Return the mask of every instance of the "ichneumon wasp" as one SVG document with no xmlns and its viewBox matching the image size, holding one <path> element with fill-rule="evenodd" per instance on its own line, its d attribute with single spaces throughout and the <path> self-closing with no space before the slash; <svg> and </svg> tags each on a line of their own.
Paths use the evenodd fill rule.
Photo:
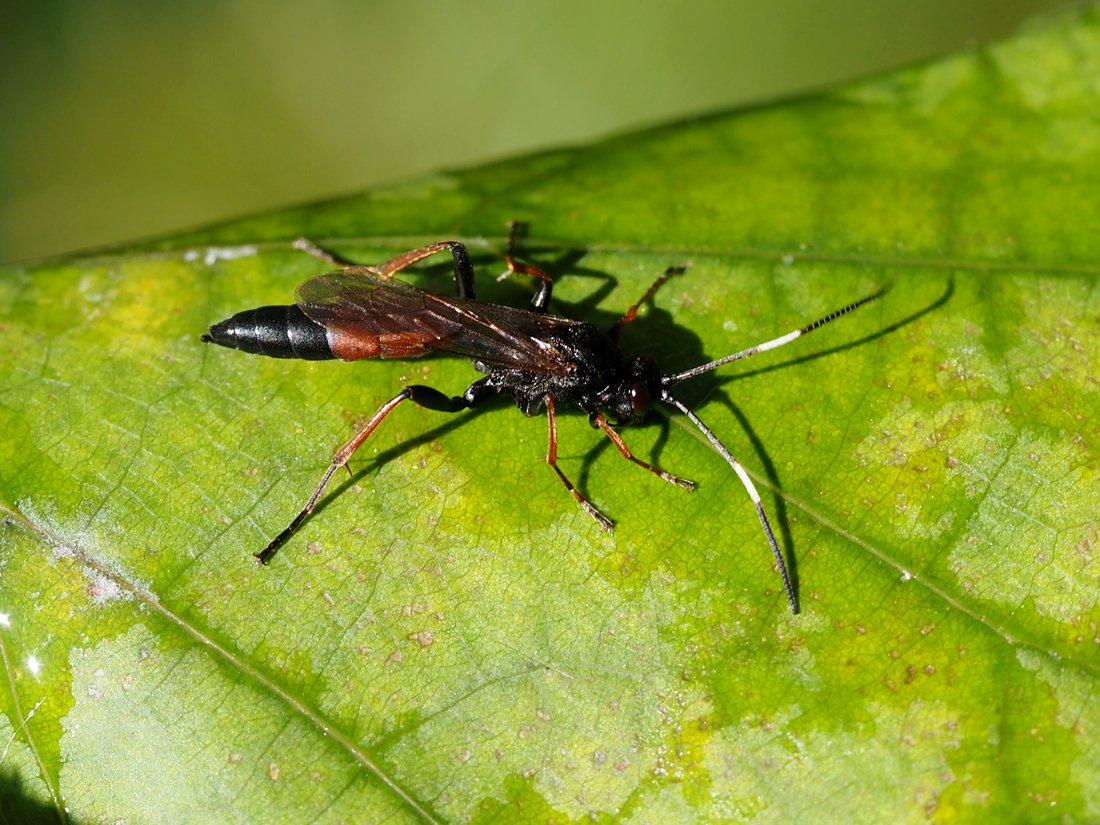
<svg viewBox="0 0 1100 825">
<path fill-rule="evenodd" d="M 685 415 L 736 473 L 754 505 L 783 582 L 791 610 L 798 613 L 798 603 L 781 551 L 755 485 L 744 468 L 701 419 L 671 392 L 675 385 L 728 364 L 790 343 L 882 296 L 884 288 L 791 332 L 681 372 L 664 374 L 648 354 L 627 359 L 616 344 L 620 332 L 678 268 L 667 269 L 607 333 L 588 323 L 548 313 L 553 283 L 548 273 L 515 258 L 518 224 L 512 224 L 506 256 L 507 272 L 534 278 L 537 287 L 529 310 L 476 300 L 474 271 L 464 243 L 445 241 L 414 249 L 373 267 L 354 264 L 301 239 L 295 246 L 339 268 L 306 281 L 297 288 L 295 305 L 262 307 L 244 311 L 211 326 L 203 341 L 277 358 L 362 360 L 371 358 L 408 359 L 435 352 L 471 358 L 475 368 L 485 375 L 456 397 L 424 385 L 408 385 L 381 406 L 332 457 L 330 466 L 298 515 L 256 557 L 266 564 L 313 510 L 334 473 L 344 465 L 389 414 L 405 400 L 435 411 L 456 412 L 473 408 L 503 393 L 510 393 L 517 407 L 528 417 L 546 411 L 549 430 L 546 460 L 574 499 L 604 530 L 612 531 L 612 522 L 583 495 L 557 465 L 557 407 L 573 403 L 588 413 L 591 425 L 605 433 L 623 457 L 670 483 L 691 490 L 694 484 L 657 468 L 634 455 L 608 419 L 609 413 L 620 426 L 643 418 L 655 403 L 667 404 Z M 429 256 L 446 250 L 452 254 L 456 295 L 450 296 L 420 289 L 393 276 Z"/>
</svg>

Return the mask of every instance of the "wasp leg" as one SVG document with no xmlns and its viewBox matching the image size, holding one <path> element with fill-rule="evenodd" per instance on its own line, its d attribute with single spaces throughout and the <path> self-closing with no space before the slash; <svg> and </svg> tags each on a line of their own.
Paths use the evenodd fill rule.
<svg viewBox="0 0 1100 825">
<path fill-rule="evenodd" d="M 645 469 L 667 482 L 674 484 L 690 491 L 695 489 L 695 483 L 663 471 L 636 457 L 627 446 L 619 433 L 612 428 L 603 414 L 598 412 L 589 415 L 592 426 L 603 430 L 619 451 L 624 458 Z"/>
<path fill-rule="evenodd" d="M 522 274 L 539 280 L 538 287 L 531 303 L 534 310 L 541 313 L 547 310 L 550 302 L 553 284 L 550 276 L 542 270 L 529 264 L 517 260 L 515 254 L 519 236 L 526 228 L 526 224 L 512 220 L 509 224 L 509 239 L 505 257 L 507 270 L 496 279 L 502 281 L 511 274 Z"/>
<path fill-rule="evenodd" d="M 684 272 L 686 268 L 681 267 L 670 267 L 660 276 L 655 280 L 639 300 L 635 302 L 608 332 L 612 340 L 617 340 L 623 328 L 627 324 L 635 320 L 640 306 L 651 300 L 659 288 L 672 276 Z"/>
<path fill-rule="evenodd" d="M 366 268 L 382 278 L 389 278 L 398 272 L 434 254 L 447 250 L 452 254 L 457 296 L 464 298 L 475 299 L 475 275 L 465 244 L 457 241 L 443 241 L 403 253 L 381 264 Z M 313 256 L 342 268 L 361 266 L 322 248 L 305 238 L 299 238 L 294 243 L 294 247 Z"/>
<path fill-rule="evenodd" d="M 293 246 L 296 249 L 307 253 L 314 257 L 342 268 L 358 265 L 353 262 L 319 246 L 307 238 L 303 237 L 299 237 L 294 241 Z"/>
<path fill-rule="evenodd" d="M 304 507 L 291 523 L 262 550 L 254 555 L 260 563 L 266 564 L 270 559 L 312 512 L 335 472 L 341 467 L 346 466 L 352 456 L 381 423 L 398 405 L 407 400 L 425 408 L 445 412 L 458 412 L 475 406 L 498 393 L 497 388 L 489 384 L 486 378 L 470 386 L 462 396 L 451 397 L 433 388 L 421 385 L 406 386 L 401 392 L 380 406 L 373 416 L 333 455 L 330 465 Z"/>
<path fill-rule="evenodd" d="M 463 243 L 456 241 L 443 241 L 404 253 L 372 268 L 381 276 L 387 278 L 415 263 L 429 256 L 448 249 L 452 254 L 457 295 L 462 298 L 475 299 L 475 279 L 473 267 L 467 249 Z"/>
<path fill-rule="evenodd" d="M 549 430 L 548 447 L 546 461 L 555 471 L 562 482 L 573 497 L 592 518 L 598 522 L 603 529 L 609 532 L 613 531 L 613 522 L 604 515 L 589 501 L 581 494 L 557 465 L 557 428 L 553 396 L 548 394 L 544 399 L 547 412 Z"/>
</svg>

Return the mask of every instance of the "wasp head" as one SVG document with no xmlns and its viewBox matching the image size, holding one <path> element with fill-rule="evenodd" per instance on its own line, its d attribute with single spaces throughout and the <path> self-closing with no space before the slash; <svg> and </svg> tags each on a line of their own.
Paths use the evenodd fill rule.
<svg viewBox="0 0 1100 825">
<path fill-rule="evenodd" d="M 627 365 L 618 384 L 614 388 L 609 404 L 620 425 L 644 417 L 654 402 L 662 398 L 662 376 L 656 363 L 651 357 L 643 355 L 635 358 Z"/>
</svg>

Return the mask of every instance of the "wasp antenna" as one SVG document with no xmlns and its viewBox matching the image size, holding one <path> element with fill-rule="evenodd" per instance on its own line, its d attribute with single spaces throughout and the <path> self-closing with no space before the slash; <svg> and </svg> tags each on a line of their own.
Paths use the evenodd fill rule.
<svg viewBox="0 0 1100 825">
<path fill-rule="evenodd" d="M 666 391 L 662 395 L 662 401 L 676 408 L 688 417 L 710 442 L 715 449 L 727 462 L 736 473 L 754 505 L 759 519 L 774 556 L 784 587 L 792 613 L 799 614 L 799 606 L 783 555 L 770 524 L 757 489 L 743 466 L 691 409 Z"/>
<path fill-rule="evenodd" d="M 743 359 L 759 353 L 778 348 L 792 342 L 800 337 L 821 327 L 881 297 L 889 290 L 889 285 L 874 293 L 838 309 L 807 325 L 786 334 L 727 356 L 663 378 L 662 383 L 666 386 L 706 373 L 731 362 Z"/>
</svg>

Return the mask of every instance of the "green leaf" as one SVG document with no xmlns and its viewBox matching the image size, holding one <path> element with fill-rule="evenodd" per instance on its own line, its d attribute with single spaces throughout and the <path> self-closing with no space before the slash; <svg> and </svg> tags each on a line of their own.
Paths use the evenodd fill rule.
<svg viewBox="0 0 1100 825">
<path fill-rule="evenodd" d="M 149 243 L 5 272 L 0 280 L 0 659 L 0 797 L 7 822 L 71 814 L 76 821 L 418 821 L 1092 822 L 1100 818 L 1100 608 L 1097 372 L 1100 234 L 1100 13 L 1092 6 L 991 48 L 811 97 L 466 171 Z M 800 341 L 693 382 L 686 397 L 754 475 L 796 572 L 803 613 L 790 615 L 753 509 L 733 472 L 679 415 L 623 431 L 636 454 L 700 483 L 688 494 L 628 464 L 579 413 L 560 417 L 560 466 L 618 525 L 611 537 L 577 508 L 543 460 L 547 425 L 503 404 L 455 417 L 403 406 L 379 428 L 313 516 L 267 569 L 250 559 L 300 507 L 338 444 L 406 380 L 458 393 L 477 375 L 462 359 L 354 364 L 283 362 L 201 345 L 208 324 L 255 305 L 289 303 L 294 285 L 324 268 L 289 245 L 300 234 L 368 263 L 450 236 L 470 244 L 486 300 L 523 305 L 532 286 L 518 278 L 494 285 L 508 219 L 532 223 L 524 254 L 554 274 L 556 311 L 610 325 L 668 265 L 687 265 L 624 332 L 624 350 L 650 352 L 671 372 L 778 335 L 889 283 L 886 298 Z M 447 289 L 448 264 L 410 272 L 410 279 Z"/>
</svg>

